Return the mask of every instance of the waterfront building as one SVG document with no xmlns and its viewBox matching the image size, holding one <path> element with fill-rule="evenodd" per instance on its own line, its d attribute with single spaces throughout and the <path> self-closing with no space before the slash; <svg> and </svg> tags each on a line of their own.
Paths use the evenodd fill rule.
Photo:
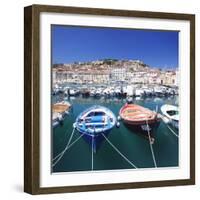
<svg viewBox="0 0 200 200">
<path fill-rule="evenodd" d="M 145 64 L 139 60 L 114 60 L 106 59 L 104 60 L 80 63 L 77 62 L 72 64 L 57 64 L 53 66 L 52 74 L 53 84 L 60 83 L 80 83 L 78 84 L 87 83 L 106 83 L 110 82 L 123 81 L 127 83 L 138 84 L 156 84 L 172 86 L 178 86 L 179 74 L 178 70 L 168 70 L 168 71 L 155 68 L 149 66 Z"/>
<path fill-rule="evenodd" d="M 124 81 L 126 77 L 126 69 L 124 68 L 115 68 L 117 69 L 112 69 L 110 73 L 110 78 L 114 81 L 120 81 L 118 80 L 123 81 Z"/>
</svg>

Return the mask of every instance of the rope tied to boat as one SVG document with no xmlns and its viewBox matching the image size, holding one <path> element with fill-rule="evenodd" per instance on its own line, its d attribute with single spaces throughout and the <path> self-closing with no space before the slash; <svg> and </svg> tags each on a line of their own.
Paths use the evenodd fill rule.
<svg viewBox="0 0 200 200">
<path fill-rule="evenodd" d="M 173 131 L 166 123 L 166 125 L 171 132 L 178 138 L 179 138 L 179 135 L 176 134 L 175 131 Z"/>
<path fill-rule="evenodd" d="M 179 138 L 179 134 L 178 136 L 173 129 L 169 127 L 171 126 L 167 125 L 170 123 L 168 122 L 166 122 L 164 116 L 160 114 L 159 115 L 159 116 L 167 127 L 171 132 L 171 133 L 177 137 L 178 138 Z"/>
<path fill-rule="evenodd" d="M 70 144 L 71 141 L 73 137 L 74 133 L 74 132 L 76 128 L 74 128 L 68 141 L 68 142 L 63 151 L 53 158 L 52 161 L 56 161 L 52 164 L 53 168 L 61 159 L 64 155 L 66 151 L 74 145 L 84 134 L 84 133 L 78 137 L 75 141 Z"/>
<path fill-rule="evenodd" d="M 150 135 L 150 132 L 148 126 L 149 128 L 148 122 L 146 119 L 147 130 L 148 136 L 150 147 L 151 152 L 153 161 L 154 163 L 155 168 L 157 168 L 157 165 L 155 157 L 153 148 L 152 143 L 152 139 Z"/>
<path fill-rule="evenodd" d="M 92 160 L 91 158 L 92 161 L 91 166 L 92 164 L 91 169 L 92 170 L 93 170 L 94 164 L 94 158 L 93 154 L 94 142 L 94 136 L 92 134 Z"/>
<path fill-rule="evenodd" d="M 120 152 L 116 146 L 113 146 L 115 145 L 111 143 L 109 139 L 105 136 L 103 132 L 101 133 L 102 135 L 105 139 L 117 153 L 123 158 L 132 166 L 136 169 L 138 168 L 124 155 Z"/>
</svg>

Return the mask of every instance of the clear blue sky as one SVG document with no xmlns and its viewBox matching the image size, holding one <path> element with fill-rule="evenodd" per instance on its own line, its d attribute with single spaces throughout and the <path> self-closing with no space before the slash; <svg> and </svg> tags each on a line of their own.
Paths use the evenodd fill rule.
<svg viewBox="0 0 200 200">
<path fill-rule="evenodd" d="M 52 59 L 53 63 L 68 63 L 90 61 L 102 59 L 106 58 L 121 59 L 137 59 L 141 60 L 148 65 L 156 67 L 173 68 L 178 66 L 178 32 L 168 31 L 135 30 L 131 29 L 124 29 L 102 28 L 80 27 L 66 26 L 52 25 Z"/>
</svg>

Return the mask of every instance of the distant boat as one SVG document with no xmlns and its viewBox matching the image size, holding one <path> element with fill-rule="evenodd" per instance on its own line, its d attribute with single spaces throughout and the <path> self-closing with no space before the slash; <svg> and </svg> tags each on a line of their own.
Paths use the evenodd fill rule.
<svg viewBox="0 0 200 200">
<path fill-rule="evenodd" d="M 138 129 L 147 133 L 147 132 L 152 130 L 154 126 L 156 126 L 160 120 L 157 115 L 157 113 L 146 108 L 135 104 L 125 104 L 120 110 L 119 114 L 121 119 L 123 120 L 124 124 L 128 125 L 131 128 Z"/>
<path fill-rule="evenodd" d="M 133 98 L 130 96 L 129 95 L 126 99 L 127 103 L 130 104 L 133 102 Z"/>
<path fill-rule="evenodd" d="M 177 129 L 179 128 L 179 108 L 177 106 L 165 104 L 165 105 L 162 106 L 161 109 L 162 114 L 170 121 L 167 122 Z"/>
<path fill-rule="evenodd" d="M 160 86 L 161 87 L 158 86 L 156 87 L 154 87 L 154 92 L 155 96 L 161 97 L 165 96 L 165 92 L 164 88 Z"/>
<path fill-rule="evenodd" d="M 153 89 L 149 88 L 145 86 L 142 87 L 143 93 L 142 95 L 147 96 L 152 96 L 153 94 Z"/>
<path fill-rule="evenodd" d="M 82 97 L 89 97 L 90 96 L 90 92 L 89 89 L 85 88 L 84 87 L 81 91 Z"/>
<path fill-rule="evenodd" d="M 79 94 L 79 90 L 77 89 L 72 89 L 71 87 L 68 91 L 69 96 L 77 96 Z"/>
<path fill-rule="evenodd" d="M 115 126 L 117 121 L 115 116 L 112 111 L 105 107 L 97 105 L 96 105 L 87 109 L 78 116 L 75 121 L 74 126 L 80 133 L 80 134 L 84 134 L 83 136 L 86 141 L 92 146 L 93 152 L 96 152 L 101 143 L 104 139 L 104 137 L 102 133 L 106 135 L 110 132 L 111 129 Z"/>
<path fill-rule="evenodd" d="M 95 93 L 95 97 L 100 97 L 102 94 L 102 90 L 103 89 L 100 88 L 96 89 Z"/>
<path fill-rule="evenodd" d="M 144 95 L 144 90 L 142 89 L 135 89 L 135 95 L 136 97 L 140 97 Z"/>
</svg>

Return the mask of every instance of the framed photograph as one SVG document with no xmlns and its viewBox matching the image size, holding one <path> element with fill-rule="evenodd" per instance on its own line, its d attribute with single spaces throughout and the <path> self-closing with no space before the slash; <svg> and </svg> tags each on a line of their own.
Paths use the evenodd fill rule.
<svg viewBox="0 0 200 200">
<path fill-rule="evenodd" d="M 87 8 L 38 5 L 34 5 L 24 8 L 24 94 L 24 191 L 32 194 L 73 192 L 134 188 L 185 185 L 195 184 L 195 16 L 190 14 L 151 12 Z"/>
</svg>

